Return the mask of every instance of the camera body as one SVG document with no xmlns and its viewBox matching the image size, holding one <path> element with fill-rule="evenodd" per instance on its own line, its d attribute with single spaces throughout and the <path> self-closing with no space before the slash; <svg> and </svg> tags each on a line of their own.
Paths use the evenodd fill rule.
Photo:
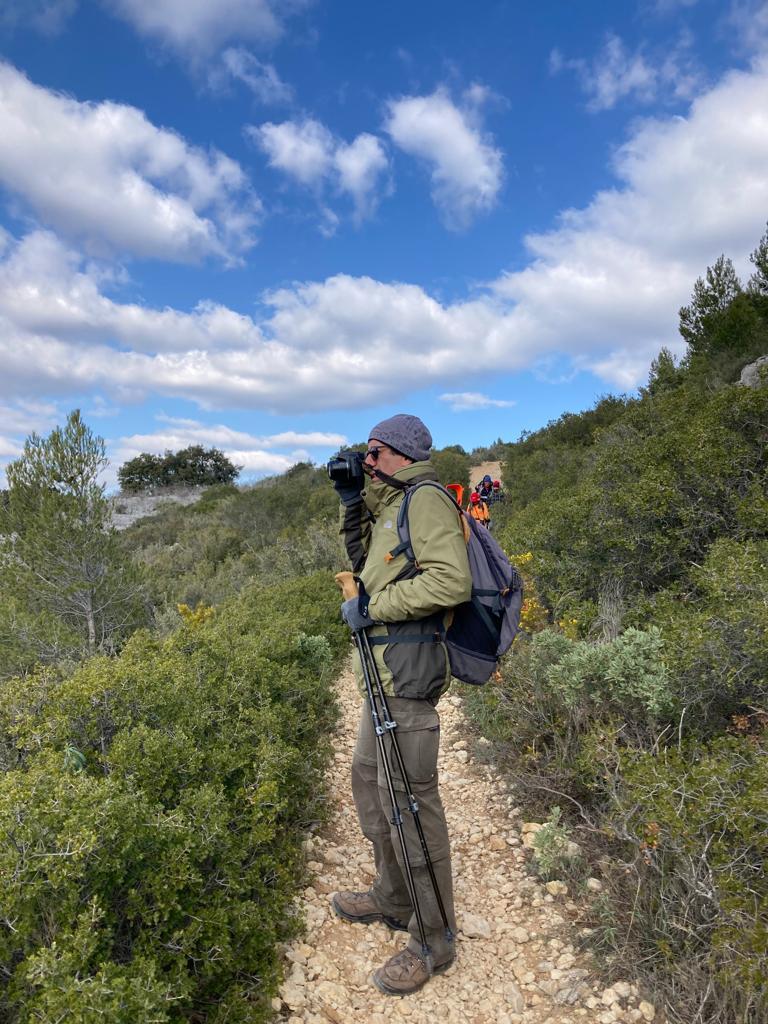
<svg viewBox="0 0 768 1024">
<path fill-rule="evenodd" d="M 365 475 L 363 465 L 365 454 L 354 450 L 341 451 L 327 463 L 328 475 L 333 482 L 343 485 L 351 485 L 364 480 Z"/>
</svg>

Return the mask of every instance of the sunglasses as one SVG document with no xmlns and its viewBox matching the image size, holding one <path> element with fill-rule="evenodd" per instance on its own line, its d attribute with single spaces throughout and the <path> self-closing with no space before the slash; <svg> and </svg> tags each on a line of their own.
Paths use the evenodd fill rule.
<svg viewBox="0 0 768 1024">
<path fill-rule="evenodd" d="M 389 446 L 383 445 L 378 446 L 373 446 L 367 449 L 365 457 L 370 457 L 373 462 L 378 461 L 380 453 L 380 451 L 385 449 Z"/>
</svg>

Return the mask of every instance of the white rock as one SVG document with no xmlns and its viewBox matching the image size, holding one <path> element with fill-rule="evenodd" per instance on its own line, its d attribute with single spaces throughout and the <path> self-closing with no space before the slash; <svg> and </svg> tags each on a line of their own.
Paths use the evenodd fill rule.
<svg viewBox="0 0 768 1024">
<path fill-rule="evenodd" d="M 522 1013 L 525 1007 L 525 1000 L 517 985 L 510 981 L 507 981 L 504 986 L 504 993 L 508 1006 L 508 1010 L 513 1013 Z"/>
<path fill-rule="evenodd" d="M 623 999 L 628 999 L 632 993 L 630 984 L 625 981 L 617 981 L 612 987 L 619 997 Z"/>
<path fill-rule="evenodd" d="M 651 1022 L 655 1019 L 655 1006 L 644 1000 L 640 1002 L 638 1009 L 642 1015 L 644 1021 Z"/>
<path fill-rule="evenodd" d="M 346 863 L 346 859 L 337 847 L 329 847 L 329 848 L 321 852 L 322 859 L 328 864 L 341 866 Z"/>
<path fill-rule="evenodd" d="M 613 988 L 606 988 L 601 995 L 601 1002 L 608 1008 L 618 1001 L 619 997 Z"/>
<path fill-rule="evenodd" d="M 530 940 L 530 936 L 527 930 L 521 926 L 516 928 L 511 931 L 511 938 L 517 943 L 522 944 L 527 942 Z"/>
<path fill-rule="evenodd" d="M 603 883 L 598 879 L 593 877 L 589 877 L 586 882 L 586 887 L 588 891 L 593 892 L 598 892 L 602 891 L 603 887 Z"/>
<path fill-rule="evenodd" d="M 491 928 L 489 922 L 482 917 L 465 912 L 460 919 L 460 928 L 466 938 L 474 938 L 491 939 Z"/>
<path fill-rule="evenodd" d="M 284 1003 L 292 1010 L 298 1010 L 303 1009 L 306 1004 L 306 999 L 305 992 L 295 984 L 288 982 L 283 985 L 280 990 L 281 997 Z"/>
</svg>

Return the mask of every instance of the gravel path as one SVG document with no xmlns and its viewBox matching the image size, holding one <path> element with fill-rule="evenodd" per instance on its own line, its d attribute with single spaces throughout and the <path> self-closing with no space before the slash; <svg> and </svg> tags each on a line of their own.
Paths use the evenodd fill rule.
<svg viewBox="0 0 768 1024">
<path fill-rule="evenodd" d="M 330 906 L 330 895 L 339 889 L 366 889 L 375 875 L 369 845 L 359 831 L 350 787 L 350 769 L 361 700 L 349 669 L 338 679 L 338 696 L 343 709 L 329 781 L 332 819 L 327 827 L 306 841 L 308 865 L 314 879 L 301 898 L 307 926 L 306 935 L 286 949 L 286 979 L 273 1005 L 278 1020 L 296 1024 L 387 1024 L 404 1021 L 414 1024 L 605 1024 L 615 1021 L 660 1021 L 651 1004 L 642 1001 L 635 986 L 623 981 L 606 990 L 596 981 L 592 962 L 576 946 L 578 908 L 560 883 L 550 883 L 555 895 L 526 871 L 525 829 L 503 780 L 488 766 L 474 761 L 463 714 L 460 691 L 441 700 L 441 791 L 452 839 L 458 925 L 457 962 L 443 975 L 434 978 L 420 992 L 403 999 L 382 996 L 369 980 L 373 970 L 404 945 L 404 935 L 390 932 L 383 924 L 357 925 L 338 920 Z"/>
</svg>

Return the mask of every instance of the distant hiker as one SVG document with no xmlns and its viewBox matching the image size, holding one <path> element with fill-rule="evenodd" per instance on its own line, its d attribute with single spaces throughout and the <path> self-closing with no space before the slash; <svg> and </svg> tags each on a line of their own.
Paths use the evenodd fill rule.
<svg viewBox="0 0 768 1024">
<path fill-rule="evenodd" d="M 492 492 L 489 501 L 490 504 L 496 504 L 504 501 L 505 496 L 500 480 L 496 479 L 492 481 Z"/>
<path fill-rule="evenodd" d="M 470 495 L 470 500 L 467 509 L 469 515 L 483 525 L 488 526 L 490 522 L 490 513 L 487 502 L 483 499 L 477 491 L 473 491 Z"/>
<path fill-rule="evenodd" d="M 455 504 L 438 487 L 423 487 L 414 492 L 409 507 L 410 536 L 417 564 L 394 552 L 398 545 L 397 517 L 406 488 L 421 480 L 438 480 L 429 460 L 432 438 L 426 426 L 415 415 L 397 414 L 372 428 L 359 480 L 352 471 L 347 479 L 336 479 L 329 463 L 329 472 L 342 502 L 342 536 L 363 597 L 344 601 L 342 615 L 357 637 L 364 633 L 388 701 L 411 790 L 415 798 L 443 908 L 441 912 L 396 761 L 390 768 L 409 861 L 404 861 L 368 699 L 364 699 L 352 769 L 352 789 L 361 829 L 372 844 L 377 875 L 369 890 L 337 892 L 331 902 L 337 915 L 353 923 L 383 922 L 391 929 L 410 933 L 407 945 L 374 972 L 372 981 L 385 994 L 397 996 L 413 993 L 454 961 L 455 923 L 448 828 L 438 789 L 439 717 L 435 706 L 452 678 L 445 647 L 438 637 L 452 608 L 470 599 L 471 579 L 464 535 Z M 411 870 L 419 913 L 409 895 L 408 864 Z M 361 649 L 358 645 L 354 665 L 361 681 Z M 429 952 L 426 958 L 418 919 L 420 915 Z"/>
<path fill-rule="evenodd" d="M 476 491 L 483 500 L 487 501 L 491 498 L 492 492 L 492 477 L 487 473 L 478 484 L 475 489 Z"/>
</svg>

